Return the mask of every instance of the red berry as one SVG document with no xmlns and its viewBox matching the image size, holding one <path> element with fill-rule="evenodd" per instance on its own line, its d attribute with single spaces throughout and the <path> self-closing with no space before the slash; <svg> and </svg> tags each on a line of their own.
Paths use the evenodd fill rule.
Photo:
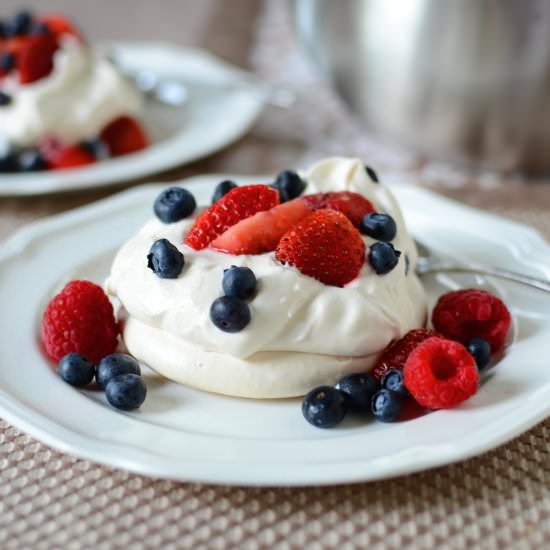
<svg viewBox="0 0 550 550">
<path fill-rule="evenodd" d="M 64 356 L 71 352 L 80 353 L 93 362 L 97 362 L 105 356 L 115 351 L 117 344 L 118 327 L 113 312 L 113 307 L 101 287 L 89 281 L 81 280 L 76 280 L 67 284 L 62 291 L 53 298 L 48 305 L 43 315 L 41 329 L 42 340 L 47 355 L 53 360 L 57 362 Z"/>
<path fill-rule="evenodd" d="M 148 139 L 141 125 L 134 119 L 128 116 L 121 116 L 108 124 L 102 131 L 100 135 L 101 139 L 108 145 L 111 156 L 119 156 L 129 154 L 143 149 L 148 146 Z"/>
<path fill-rule="evenodd" d="M 57 14 L 53 14 L 40 18 L 39 21 L 47 26 L 54 35 L 58 37 L 65 35 L 71 35 L 81 40 L 82 40 L 81 34 L 73 23 L 64 16 Z"/>
<path fill-rule="evenodd" d="M 239 222 L 257 213 L 271 209 L 279 204 L 279 194 L 277 190 L 265 185 L 248 185 L 234 188 L 200 215 L 187 235 L 184 242 L 193 249 L 200 250 L 206 247 L 220 235 Z"/>
<path fill-rule="evenodd" d="M 375 211 L 375 209 L 371 202 L 358 193 L 345 191 L 346 192 L 330 192 L 304 196 L 303 199 L 312 210 L 325 209 L 331 209 L 339 211 L 346 215 L 355 227 L 358 227 L 365 215 Z"/>
<path fill-rule="evenodd" d="M 365 245 L 359 233 L 344 214 L 335 210 L 323 209 L 312 213 L 294 226 L 281 238 L 275 253 L 276 259 L 281 263 L 296 267 L 303 274 L 314 278 L 327 285 L 338 286 L 343 286 L 357 277 L 365 261 Z"/>
<path fill-rule="evenodd" d="M 429 409 L 437 409 L 450 408 L 458 405 L 476 393 L 478 387 L 479 375 L 473 356 L 458 342 L 437 337 L 432 337 L 421 343 L 409 356 L 404 367 L 404 381 L 406 387 L 417 402 L 422 406 Z"/>
<path fill-rule="evenodd" d="M 466 344 L 472 337 L 479 337 L 485 339 L 491 346 L 492 351 L 496 352 L 504 347 L 511 323 L 511 316 L 506 306 L 500 299 L 484 290 L 478 289 L 465 289 L 447 293 L 440 297 L 432 313 L 432 323 L 436 330 L 446 337 Z"/>
<path fill-rule="evenodd" d="M 379 357 L 373 369 L 372 373 L 377 379 L 381 379 L 390 369 L 402 369 L 410 353 L 422 342 L 427 339 L 438 335 L 436 332 L 428 329 L 421 328 L 411 330 L 398 340 L 394 340 L 388 344 Z"/>
<path fill-rule="evenodd" d="M 53 69 L 53 61 L 54 55 L 58 48 L 58 43 L 55 36 L 48 34 L 34 37 L 24 46 L 21 49 L 18 55 L 17 67 L 21 84 L 28 84 L 36 81 L 49 75 Z"/>
<path fill-rule="evenodd" d="M 286 231 L 296 224 L 300 220 L 310 214 L 310 210 L 302 199 L 294 199 L 263 212 L 259 212 L 237 223 L 214 240 L 211 245 L 214 249 L 234 255 L 247 254 L 259 254 L 275 250 L 279 241 Z"/>
<path fill-rule="evenodd" d="M 72 168 L 97 162 L 95 158 L 92 154 L 81 147 L 77 146 L 63 146 L 53 151 L 49 152 L 49 157 L 46 157 L 50 169 L 59 170 Z"/>
</svg>

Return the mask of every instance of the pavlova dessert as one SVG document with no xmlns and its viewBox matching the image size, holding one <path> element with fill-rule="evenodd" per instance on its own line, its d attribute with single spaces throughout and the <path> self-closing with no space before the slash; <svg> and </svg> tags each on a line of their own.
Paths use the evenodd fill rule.
<svg viewBox="0 0 550 550">
<path fill-rule="evenodd" d="M 0 172 L 12 172 L 70 168 L 93 163 L 111 156 L 118 156 L 134 152 L 147 147 L 148 140 L 141 122 L 143 103 L 140 94 L 110 61 L 90 47 L 73 24 L 61 15 L 34 15 L 25 11 L 10 19 L 0 21 Z"/>
</svg>

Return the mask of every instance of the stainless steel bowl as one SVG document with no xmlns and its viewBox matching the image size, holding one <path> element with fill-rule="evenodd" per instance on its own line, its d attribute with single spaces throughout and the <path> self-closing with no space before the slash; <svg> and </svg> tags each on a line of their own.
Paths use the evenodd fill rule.
<svg viewBox="0 0 550 550">
<path fill-rule="evenodd" d="M 371 129 L 397 139 L 429 157 L 473 163 L 501 170 L 517 170 L 533 174 L 550 173 L 550 0 L 294 0 L 298 33 L 307 52 L 331 80 L 352 109 L 363 117 Z"/>
</svg>

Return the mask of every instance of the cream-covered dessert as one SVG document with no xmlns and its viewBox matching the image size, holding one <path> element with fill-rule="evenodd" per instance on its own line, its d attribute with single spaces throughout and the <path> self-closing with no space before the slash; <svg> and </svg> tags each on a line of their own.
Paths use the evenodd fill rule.
<svg viewBox="0 0 550 550">
<path fill-rule="evenodd" d="M 302 395 L 318 384 L 333 384 L 346 373 L 369 369 L 380 351 L 392 340 L 425 323 L 426 307 L 424 292 L 414 272 L 416 251 L 397 204 L 387 187 L 374 183 L 358 159 L 332 158 L 320 162 L 301 175 L 306 185 L 305 195 L 334 192 L 352 192 L 367 198 L 377 212 L 388 213 L 395 221 L 397 232 L 391 243 L 401 253 L 395 266 L 385 274 L 378 274 L 369 263 L 368 254 L 376 240 L 361 234 L 366 250 L 365 261 L 355 278 L 342 287 L 327 285 L 278 260 L 274 252 L 233 255 L 207 248 L 196 250 L 183 242 L 201 213 L 168 224 L 154 218 L 123 246 L 116 256 L 106 285 L 108 293 L 119 300 L 127 315 L 124 331 L 124 341 L 130 352 L 160 373 L 180 383 L 218 393 L 255 398 L 276 398 Z M 250 267 L 257 279 L 258 287 L 250 306 L 250 322 L 239 332 L 225 332 L 213 323 L 210 312 L 212 303 L 223 294 L 221 286 L 223 271 L 233 265 Z M 147 258 L 153 244 L 160 239 L 168 239 L 186 259 L 178 278 L 160 278 L 148 265 Z"/>
</svg>

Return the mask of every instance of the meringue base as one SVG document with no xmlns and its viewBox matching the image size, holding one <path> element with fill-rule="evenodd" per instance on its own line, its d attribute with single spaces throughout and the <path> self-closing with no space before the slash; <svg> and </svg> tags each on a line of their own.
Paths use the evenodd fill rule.
<svg viewBox="0 0 550 550">
<path fill-rule="evenodd" d="M 318 385 L 335 385 L 343 376 L 355 372 L 365 372 L 372 368 L 377 354 L 365 357 L 351 357 L 292 352 L 258 352 L 244 359 L 213 351 L 205 351 L 190 345 L 168 332 L 148 325 L 130 316 L 125 323 L 123 334 L 127 349 L 134 357 L 146 364 L 165 377 L 174 381 L 197 389 L 230 396 L 260 399 L 286 398 L 302 396 Z"/>
</svg>

